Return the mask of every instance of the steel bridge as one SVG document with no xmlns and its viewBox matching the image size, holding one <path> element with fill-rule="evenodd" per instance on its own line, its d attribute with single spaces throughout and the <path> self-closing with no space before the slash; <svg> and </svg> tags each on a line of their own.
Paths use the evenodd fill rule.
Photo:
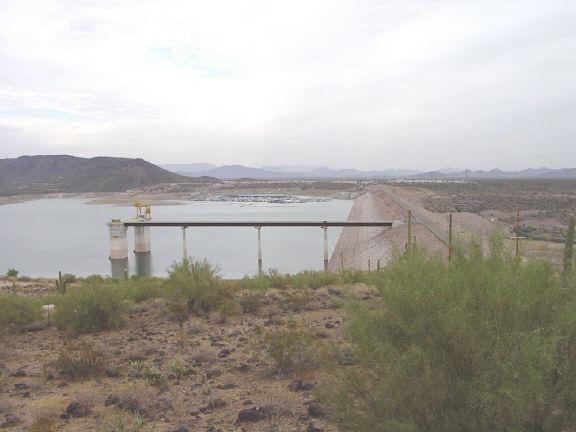
<svg viewBox="0 0 576 432">
<path fill-rule="evenodd" d="M 394 221 L 264 221 L 260 220 L 238 221 L 155 221 L 145 218 L 139 218 L 126 221 L 114 220 L 109 224 L 111 237 L 111 258 L 117 257 L 122 259 L 127 256 L 126 233 L 128 227 L 135 227 L 136 247 L 135 252 L 150 252 L 150 241 L 147 227 L 181 227 L 183 232 L 183 257 L 187 258 L 186 239 L 186 229 L 190 227 L 255 227 L 258 232 L 258 264 L 259 274 L 262 270 L 261 227 L 319 227 L 324 229 L 324 269 L 328 269 L 328 245 L 327 228 L 332 227 L 390 227 L 394 226 Z"/>
</svg>

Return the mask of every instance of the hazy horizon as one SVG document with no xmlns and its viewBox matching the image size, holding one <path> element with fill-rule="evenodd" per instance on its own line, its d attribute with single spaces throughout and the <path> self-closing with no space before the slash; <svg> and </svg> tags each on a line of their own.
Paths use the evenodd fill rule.
<svg viewBox="0 0 576 432">
<path fill-rule="evenodd" d="M 562 168 L 576 156 L 576 85 L 576 3 L 569 0 L 494 1 L 416 0 L 411 2 L 367 0 L 303 1 L 172 0 L 160 3 L 152 0 L 68 2 L 64 0 L 4 0 L 0 22 L 0 159 L 26 154 L 69 154 L 86 157 L 101 155 L 142 158 L 159 165 L 208 161 L 216 165 L 316 165 L 363 170 L 406 169 L 429 171 L 449 166 L 479 169 L 518 170 L 537 167 Z"/>
<path fill-rule="evenodd" d="M 228 166 L 242 166 L 247 168 L 251 168 L 269 170 L 273 168 L 278 168 L 277 172 L 299 172 L 298 167 L 302 172 L 311 171 L 318 169 L 343 170 L 374 171 L 417 171 L 422 173 L 429 172 L 462 172 L 466 170 L 471 171 L 483 171 L 500 170 L 509 172 L 533 169 L 571 169 L 576 168 L 576 165 L 572 166 L 562 166 L 558 168 L 554 168 L 547 166 L 530 166 L 506 170 L 498 166 L 484 167 L 473 169 L 466 167 L 443 166 L 427 170 L 413 168 L 411 167 L 384 167 L 372 169 L 362 169 L 352 166 L 330 166 L 318 164 L 308 165 L 299 165 L 279 164 L 275 165 L 269 164 L 265 164 L 258 166 L 245 165 L 238 163 L 221 164 L 221 165 L 206 161 L 192 162 L 160 163 L 150 160 L 146 161 L 161 167 L 171 166 L 200 165 L 211 165 L 204 170 Z M 40 155 L 24 154 L 10 157 L 0 157 L 0 159 L 16 159 L 20 157 L 37 156 L 71 156 L 88 158 L 97 157 L 117 157 L 103 154 L 85 156 L 81 154 L 44 154 Z M 131 159 L 145 159 L 139 156 L 116 156 Z"/>
</svg>

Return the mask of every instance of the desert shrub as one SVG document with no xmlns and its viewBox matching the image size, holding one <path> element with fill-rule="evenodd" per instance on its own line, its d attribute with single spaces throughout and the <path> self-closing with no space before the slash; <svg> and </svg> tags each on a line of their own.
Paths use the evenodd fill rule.
<svg viewBox="0 0 576 432">
<path fill-rule="evenodd" d="M 384 306 L 353 303 L 348 306 L 346 327 L 358 365 L 344 367 L 333 384 L 324 389 L 323 397 L 336 408 L 342 430 L 357 431 L 555 431 L 572 430 L 576 424 L 576 370 L 573 366 L 576 359 L 576 290 L 563 284 L 549 262 L 533 261 L 525 263 L 505 252 L 502 239 L 493 238 L 486 258 L 478 241 L 454 247 L 452 263 L 445 263 L 441 258 L 417 250 L 405 257 L 396 256 L 384 271 L 385 277 L 378 286 Z"/>
<path fill-rule="evenodd" d="M 271 286 L 278 289 L 284 289 L 289 288 L 289 280 L 290 276 L 281 274 L 276 267 L 268 270 L 266 276 L 270 282 Z"/>
<path fill-rule="evenodd" d="M 67 274 L 69 273 L 62 275 L 62 279 L 67 283 L 74 283 L 77 281 L 77 277 L 73 274 Z"/>
<path fill-rule="evenodd" d="M 112 285 L 90 284 L 85 284 L 79 287 L 72 287 L 56 301 L 56 309 L 55 320 L 59 327 L 64 328 L 75 333 L 84 333 L 101 330 L 119 328 L 124 322 L 123 314 L 130 305 L 124 300 L 125 292 Z"/>
<path fill-rule="evenodd" d="M 238 303 L 242 309 L 243 313 L 249 314 L 258 312 L 261 308 L 264 296 L 263 294 L 256 292 L 244 292 L 239 298 Z"/>
<path fill-rule="evenodd" d="M 58 422 L 58 416 L 54 415 L 37 415 L 34 420 L 30 426 L 27 430 L 27 432 L 49 432 L 54 431 Z"/>
<path fill-rule="evenodd" d="M 251 277 L 247 276 L 243 276 L 245 277 L 239 281 L 239 285 L 241 289 L 246 290 L 267 290 L 272 288 L 272 281 L 267 275 L 263 274 L 264 275 L 256 275 Z"/>
<path fill-rule="evenodd" d="M 320 360 L 320 344 L 312 333 L 305 329 L 291 329 L 287 330 L 275 330 L 267 333 L 263 340 L 265 350 L 273 361 L 272 372 L 281 376 L 301 375 L 318 367 Z"/>
<path fill-rule="evenodd" d="M 85 379 L 90 377 L 94 377 L 102 375 L 105 369 L 105 362 L 103 353 L 99 350 L 95 349 L 92 345 L 83 343 L 76 344 L 70 343 L 64 346 L 60 351 L 57 359 L 48 364 L 48 368 L 53 368 L 59 370 L 62 375 L 69 376 L 72 380 Z"/>
<path fill-rule="evenodd" d="M 36 299 L 22 297 L 15 294 L 8 295 L 0 295 L 0 326 L 20 326 L 28 324 L 40 319 L 41 315 L 40 302 Z"/>
<path fill-rule="evenodd" d="M 129 293 L 130 299 L 136 303 L 140 303 L 147 300 L 161 297 L 163 294 L 163 279 L 157 278 L 135 277 L 126 283 L 126 287 Z"/>
<path fill-rule="evenodd" d="M 222 301 L 222 303 L 219 307 L 217 312 L 220 313 L 225 320 L 228 318 L 236 316 L 242 314 L 242 308 L 240 304 L 233 298 L 227 298 Z"/>
<path fill-rule="evenodd" d="M 133 367 L 140 372 L 140 373 L 147 382 L 149 384 L 153 386 L 160 386 L 165 383 L 165 378 L 160 368 L 152 361 L 147 360 L 145 361 L 137 361 L 132 363 Z"/>
<path fill-rule="evenodd" d="M 103 420 L 103 424 L 101 427 L 101 432 L 138 432 L 143 429 L 145 422 L 144 416 L 138 412 L 133 413 L 122 409 L 116 409 Z"/>
<path fill-rule="evenodd" d="M 19 271 L 14 269 L 10 269 L 6 272 L 6 276 L 9 277 L 17 277 L 19 273 Z"/>
<path fill-rule="evenodd" d="M 285 301 L 279 304 L 283 311 L 300 312 L 306 309 L 312 302 L 314 298 L 313 294 L 308 290 L 301 290 L 303 291 L 289 292 L 285 295 Z"/>
<path fill-rule="evenodd" d="M 338 284 L 339 282 L 339 275 L 335 273 L 323 271 L 304 271 L 290 277 L 289 283 L 292 288 L 307 288 L 316 289 L 324 286 Z"/>
<path fill-rule="evenodd" d="M 386 276 L 384 271 L 370 271 L 372 272 L 357 270 L 345 270 L 339 274 L 340 283 L 344 285 L 348 285 L 358 283 L 362 283 L 368 285 L 376 285 L 382 283 L 382 279 Z"/>
<path fill-rule="evenodd" d="M 84 282 L 89 284 L 92 283 L 99 284 L 97 283 L 102 283 L 104 282 L 104 278 L 100 275 L 94 274 L 95 275 L 90 275 L 84 278 L 83 280 Z"/>
<path fill-rule="evenodd" d="M 182 262 L 173 264 L 169 270 L 169 276 L 165 287 L 166 295 L 173 304 L 183 304 L 188 314 L 199 312 L 208 312 L 217 309 L 227 302 L 227 300 L 232 298 L 232 294 L 228 287 L 223 283 L 218 275 L 219 271 L 218 268 L 211 265 L 205 260 L 184 259 Z"/>
<path fill-rule="evenodd" d="M 195 319 L 183 323 L 182 328 L 183 331 L 187 334 L 191 334 L 196 335 L 200 334 L 204 332 L 208 329 L 207 325 L 202 322 L 202 321 Z"/>
<path fill-rule="evenodd" d="M 169 314 L 171 319 L 178 322 L 181 326 L 187 321 L 190 316 L 191 312 L 188 305 L 188 302 L 183 300 L 172 300 L 168 299 L 165 303 L 166 308 Z"/>
<path fill-rule="evenodd" d="M 177 357 L 169 361 L 167 365 L 169 370 L 174 376 L 178 381 L 181 377 L 185 375 L 188 370 L 186 363 L 183 359 Z"/>
</svg>

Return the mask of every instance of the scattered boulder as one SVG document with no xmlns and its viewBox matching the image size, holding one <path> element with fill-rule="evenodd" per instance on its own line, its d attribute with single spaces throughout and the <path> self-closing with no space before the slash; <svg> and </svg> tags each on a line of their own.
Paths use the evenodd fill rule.
<svg viewBox="0 0 576 432">
<path fill-rule="evenodd" d="M 208 407 L 211 409 L 216 409 L 225 407 L 227 404 L 224 400 L 220 398 L 217 398 L 209 402 Z"/>
<path fill-rule="evenodd" d="M 119 401 L 119 397 L 116 395 L 108 395 L 105 401 L 105 406 L 116 405 Z"/>
<path fill-rule="evenodd" d="M 342 296 L 342 292 L 340 290 L 333 288 L 329 287 L 328 289 L 328 293 L 331 295 L 335 296 L 340 297 Z"/>
<path fill-rule="evenodd" d="M 302 387 L 302 381 L 300 380 L 295 380 L 288 385 L 288 389 L 293 392 L 300 391 Z"/>
<path fill-rule="evenodd" d="M 64 419 L 75 418 L 80 418 L 84 417 L 90 413 L 89 407 L 83 406 L 77 402 L 71 402 L 67 407 L 64 413 L 59 417 Z"/>
<path fill-rule="evenodd" d="M 207 379 L 211 379 L 215 377 L 219 376 L 223 373 L 220 370 L 216 369 L 211 369 L 206 371 L 206 377 Z"/>
<path fill-rule="evenodd" d="M 219 359 L 220 358 L 224 358 L 229 356 L 231 353 L 230 349 L 224 348 L 226 349 L 222 349 L 218 354 Z"/>
<path fill-rule="evenodd" d="M 307 426 L 306 432 L 324 432 L 324 428 L 319 425 L 313 420 L 308 423 L 308 428 Z"/>
<path fill-rule="evenodd" d="M 0 428 L 7 428 L 15 425 L 21 421 L 19 417 L 18 418 L 15 414 L 9 413 L 5 415 L 5 421 L 1 423 L 0 424 Z"/>
<path fill-rule="evenodd" d="M 106 376 L 110 378 L 115 378 L 119 377 L 119 372 L 114 368 L 107 368 L 105 371 Z"/>
<path fill-rule="evenodd" d="M 308 404 L 308 413 L 311 417 L 316 418 L 326 417 L 329 413 L 329 411 L 327 407 L 315 401 L 312 401 L 312 402 Z"/>
<path fill-rule="evenodd" d="M 291 391 L 295 392 L 300 391 L 309 391 L 313 389 L 314 388 L 314 384 L 307 382 L 303 382 L 300 380 L 296 380 L 294 381 L 288 385 L 288 389 Z"/>
<path fill-rule="evenodd" d="M 271 414 L 267 408 L 257 406 L 250 409 L 244 409 L 239 412 L 237 418 L 237 423 L 256 422 L 260 421 L 268 417 Z"/>
</svg>

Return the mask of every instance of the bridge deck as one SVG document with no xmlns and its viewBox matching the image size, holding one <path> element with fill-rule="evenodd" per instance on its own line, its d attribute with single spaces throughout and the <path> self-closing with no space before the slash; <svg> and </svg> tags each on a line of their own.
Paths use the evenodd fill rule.
<svg viewBox="0 0 576 432">
<path fill-rule="evenodd" d="M 273 227 L 376 227 L 380 226 L 385 227 L 392 227 L 393 221 L 356 222 L 342 221 L 126 221 L 122 223 L 127 227 L 134 226 L 178 227 L 255 227 L 259 226 L 262 227 L 266 226 Z"/>
</svg>

